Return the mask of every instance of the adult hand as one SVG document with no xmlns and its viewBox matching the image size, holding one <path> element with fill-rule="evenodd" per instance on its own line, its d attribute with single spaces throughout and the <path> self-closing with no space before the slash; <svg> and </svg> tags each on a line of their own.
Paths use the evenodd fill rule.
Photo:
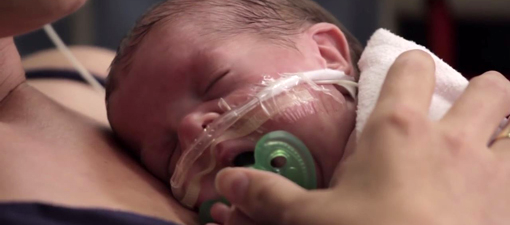
<svg viewBox="0 0 510 225">
<path fill-rule="evenodd" d="M 0 37 L 14 36 L 42 27 L 43 25 L 54 21 L 72 13 L 82 6 L 87 0 L 0 0 Z"/>
<path fill-rule="evenodd" d="M 510 84 L 500 73 L 490 72 L 473 79 L 465 92 L 441 121 L 435 122 L 429 120 L 427 116 L 434 88 L 434 62 L 428 54 L 420 51 L 411 51 L 401 55 L 390 69 L 377 104 L 361 136 L 356 151 L 339 166 L 332 188 L 326 190 L 306 191 L 278 175 L 247 169 L 226 169 L 217 176 L 217 188 L 236 208 L 228 213 L 224 206 L 213 207 L 213 216 L 227 224 L 234 225 L 241 224 L 315 225 L 347 224 L 352 225 L 445 224 L 452 225 L 481 224 L 508 224 L 510 217 L 510 139 L 501 139 L 488 148 L 487 143 L 503 118 L 510 113 Z"/>
</svg>

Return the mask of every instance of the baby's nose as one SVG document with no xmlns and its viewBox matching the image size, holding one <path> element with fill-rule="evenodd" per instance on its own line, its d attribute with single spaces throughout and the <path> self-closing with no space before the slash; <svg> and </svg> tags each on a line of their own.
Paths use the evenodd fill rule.
<svg viewBox="0 0 510 225">
<path fill-rule="evenodd" d="M 210 123 L 220 116 L 218 113 L 211 112 L 205 113 L 197 112 L 193 112 L 184 117 L 181 122 L 178 130 L 178 134 L 180 143 L 183 150 L 193 143 L 194 140 L 199 137 L 199 136 Z"/>
</svg>

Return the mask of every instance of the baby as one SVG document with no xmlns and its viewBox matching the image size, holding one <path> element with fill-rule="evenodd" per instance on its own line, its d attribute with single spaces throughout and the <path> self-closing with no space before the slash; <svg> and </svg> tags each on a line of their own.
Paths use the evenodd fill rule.
<svg viewBox="0 0 510 225">
<path fill-rule="evenodd" d="M 159 4 L 142 17 L 122 44 L 112 65 L 107 88 L 107 107 L 110 123 L 118 137 L 134 150 L 146 167 L 158 177 L 166 182 L 170 180 L 179 159 L 212 122 L 229 110 L 218 103 L 241 104 L 246 98 L 239 97 L 253 94 L 253 87 L 268 79 L 278 79 L 282 74 L 324 69 L 340 70 L 357 80 L 358 72 L 356 65 L 363 47 L 329 12 L 310 0 L 169 0 Z M 290 122 L 286 120 L 270 120 L 264 125 L 274 130 L 286 130 L 301 139 L 309 149 L 315 161 L 319 188 L 327 187 L 337 165 L 343 157 L 355 125 L 355 101 L 332 85 L 324 85 L 327 95 L 321 92 L 313 94 L 329 109 L 301 115 L 297 120 Z M 201 191 L 194 208 L 207 200 L 218 198 L 214 188 L 214 172 L 202 178 L 200 183 Z M 238 166 L 239 157 L 222 154 L 218 160 L 222 166 Z M 236 150 L 235 144 L 231 150 L 241 155 L 254 149 Z M 192 169 L 187 179 L 191 179 L 197 171 Z M 301 110 L 299 105 L 288 110 Z"/>
</svg>

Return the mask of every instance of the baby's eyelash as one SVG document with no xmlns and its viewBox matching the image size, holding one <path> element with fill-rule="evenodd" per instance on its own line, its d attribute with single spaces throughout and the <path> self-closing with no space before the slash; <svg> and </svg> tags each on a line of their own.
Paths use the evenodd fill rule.
<svg viewBox="0 0 510 225">
<path fill-rule="evenodd" d="M 227 71 L 216 77 L 213 81 L 209 83 L 204 92 L 204 96 L 205 95 L 211 91 L 211 90 L 215 85 L 216 84 L 229 73 L 230 73 L 230 70 Z"/>
</svg>

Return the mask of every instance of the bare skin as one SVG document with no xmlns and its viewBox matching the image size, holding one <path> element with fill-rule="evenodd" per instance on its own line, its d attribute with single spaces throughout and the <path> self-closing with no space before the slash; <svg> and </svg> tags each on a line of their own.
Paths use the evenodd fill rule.
<svg viewBox="0 0 510 225">
<path fill-rule="evenodd" d="M 41 202 L 73 207 L 100 208 L 126 211 L 154 217 L 183 224 L 196 224 L 195 215 L 182 207 L 173 199 L 165 185 L 150 175 L 134 160 L 115 144 L 108 129 L 100 123 L 79 114 L 57 103 L 32 87 L 25 80 L 22 64 L 11 37 L 0 38 L 0 163 L 2 167 L 0 174 L 0 202 Z M 47 18 L 41 18 L 40 21 L 50 21 L 70 13 L 68 9 L 59 12 L 58 8 Z M 74 4 L 84 1 L 40 1 L 36 4 Z M 25 29 L 3 31 L 2 35 L 7 36 L 20 33 L 34 28 L 29 27 Z M 9 0 L 0 2 L 0 9 L 14 4 L 17 0 Z M 26 15 L 30 18 L 35 15 Z"/>
<path fill-rule="evenodd" d="M 69 80 L 59 79 L 38 79 L 27 81 L 30 85 L 57 102 L 71 109 L 97 121 L 106 126 L 110 126 L 106 114 L 106 109 L 104 101 L 104 94 L 96 92 L 87 84 Z M 108 72 L 109 66 L 116 54 L 111 50 L 87 46 L 71 46 L 70 50 L 83 66 L 95 76 L 106 79 Z M 55 49 L 51 49 L 38 52 L 23 58 L 22 61 L 23 67 L 26 71 L 39 70 L 66 70 L 75 71 L 73 65 L 64 57 L 62 53 Z"/>
</svg>

